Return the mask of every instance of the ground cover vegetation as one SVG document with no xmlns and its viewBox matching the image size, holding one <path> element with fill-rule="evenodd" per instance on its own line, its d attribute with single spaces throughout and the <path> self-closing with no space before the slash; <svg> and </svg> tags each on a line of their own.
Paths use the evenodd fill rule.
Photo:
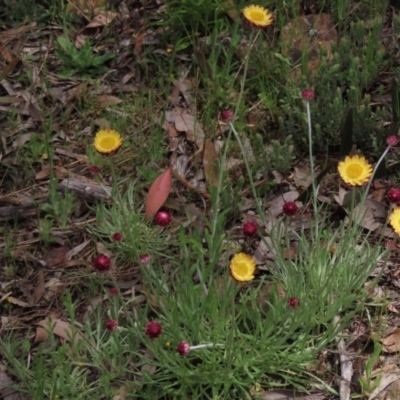
<svg viewBox="0 0 400 400">
<path fill-rule="evenodd" d="M 400 5 L 396 1 L 300 0 L 241 1 L 217 0 L 104 1 L 100 0 L 4 0 L 0 5 L 0 114 L 1 134 L 0 157 L 0 395 L 5 399 L 266 399 L 399 399 L 398 267 L 400 223 L 399 149 L 398 134 L 400 119 L 399 63 Z"/>
</svg>

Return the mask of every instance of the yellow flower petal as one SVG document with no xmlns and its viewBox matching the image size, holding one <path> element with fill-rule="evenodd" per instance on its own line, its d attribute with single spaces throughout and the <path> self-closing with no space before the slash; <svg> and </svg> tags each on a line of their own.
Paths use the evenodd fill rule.
<svg viewBox="0 0 400 400">
<path fill-rule="evenodd" d="M 100 153 L 107 155 L 115 152 L 119 149 L 122 144 L 122 139 L 119 133 L 113 130 L 108 130 L 104 129 L 97 132 L 95 137 L 94 144 L 95 149 Z"/>
<path fill-rule="evenodd" d="M 232 277 L 237 281 L 242 282 L 246 282 L 254 279 L 254 275 L 256 266 L 255 260 L 250 256 L 244 253 L 237 253 L 232 259 L 230 265 L 230 272 Z"/>
<path fill-rule="evenodd" d="M 339 173 L 342 179 L 348 184 L 354 186 L 359 186 L 363 185 L 368 182 L 372 174 L 372 167 L 364 157 L 356 155 L 352 156 L 353 157 L 346 156 L 345 161 L 339 162 L 338 169 Z"/>
<path fill-rule="evenodd" d="M 396 233 L 396 234 L 400 235 L 400 208 L 396 208 L 391 214 L 389 218 L 390 225 L 391 225 Z"/>
<path fill-rule="evenodd" d="M 248 23 L 256 27 L 263 28 L 272 24 L 273 20 L 272 14 L 266 9 L 260 6 L 255 5 L 251 5 L 246 7 L 242 10 L 244 16 Z"/>
</svg>

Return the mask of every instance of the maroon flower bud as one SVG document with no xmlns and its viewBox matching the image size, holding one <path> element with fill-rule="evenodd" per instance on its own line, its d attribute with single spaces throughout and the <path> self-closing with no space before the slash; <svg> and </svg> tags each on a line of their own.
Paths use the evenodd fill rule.
<svg viewBox="0 0 400 400">
<path fill-rule="evenodd" d="M 140 260 L 143 264 L 147 264 L 150 260 L 150 256 L 147 254 L 142 254 L 144 255 L 140 255 Z"/>
<path fill-rule="evenodd" d="M 292 297 L 288 299 L 288 306 L 291 308 L 295 308 L 300 307 L 301 304 L 299 299 L 295 297 Z"/>
<path fill-rule="evenodd" d="M 385 247 L 388 249 L 392 250 L 396 250 L 398 247 L 397 243 L 391 240 L 389 240 L 385 243 Z"/>
<path fill-rule="evenodd" d="M 163 227 L 167 226 L 171 221 L 172 218 L 170 213 L 166 211 L 160 211 L 156 213 L 155 218 L 155 223 Z"/>
<path fill-rule="evenodd" d="M 183 341 L 178 344 L 177 349 L 178 353 L 182 356 L 187 356 L 189 354 L 190 350 L 190 346 L 188 342 L 184 341 Z"/>
<path fill-rule="evenodd" d="M 112 237 L 113 240 L 116 241 L 120 241 L 124 238 L 123 237 L 122 233 L 118 232 L 115 232 Z"/>
<path fill-rule="evenodd" d="M 92 166 L 89 168 L 89 172 L 93 175 L 95 175 L 99 173 L 100 172 L 100 168 L 96 166 Z"/>
<path fill-rule="evenodd" d="M 233 116 L 233 112 L 229 110 L 225 110 L 220 113 L 220 117 L 221 121 L 226 122 L 228 122 L 232 120 Z"/>
<path fill-rule="evenodd" d="M 103 254 L 99 254 L 93 261 L 92 264 L 94 268 L 100 272 L 107 271 L 110 269 L 111 265 L 111 259 L 107 256 Z"/>
<path fill-rule="evenodd" d="M 252 221 L 248 221 L 244 223 L 242 227 L 242 231 L 244 235 L 244 236 L 251 237 L 255 236 L 257 232 L 257 224 Z"/>
<path fill-rule="evenodd" d="M 110 295 L 114 296 L 118 295 L 118 289 L 115 287 L 111 287 L 109 291 Z"/>
<path fill-rule="evenodd" d="M 154 339 L 159 337 L 161 335 L 162 331 L 162 327 L 160 323 L 156 321 L 151 321 L 147 323 L 145 329 L 145 333 L 150 339 Z"/>
<path fill-rule="evenodd" d="M 315 96 L 314 91 L 311 90 L 311 89 L 307 89 L 302 91 L 302 98 L 307 101 L 313 100 Z"/>
<path fill-rule="evenodd" d="M 106 322 L 106 328 L 110 331 L 114 331 L 118 328 L 118 324 L 117 321 L 113 320 L 110 320 Z"/>
<path fill-rule="evenodd" d="M 397 136 L 396 135 L 392 135 L 388 137 L 387 137 L 386 141 L 389 146 L 396 146 L 398 144 L 399 140 Z"/>
<path fill-rule="evenodd" d="M 389 202 L 397 204 L 400 203 L 400 189 L 396 188 L 392 188 L 388 191 L 387 195 L 387 199 L 388 197 Z"/>
<path fill-rule="evenodd" d="M 295 202 L 289 201 L 290 202 L 285 202 L 282 208 L 282 212 L 287 216 L 294 216 L 297 212 L 298 211 L 298 207 Z"/>
</svg>

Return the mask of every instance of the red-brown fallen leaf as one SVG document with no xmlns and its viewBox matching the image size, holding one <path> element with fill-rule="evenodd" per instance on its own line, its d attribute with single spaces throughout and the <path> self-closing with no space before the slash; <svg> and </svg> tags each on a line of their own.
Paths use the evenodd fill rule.
<svg viewBox="0 0 400 400">
<path fill-rule="evenodd" d="M 393 332 L 386 337 L 382 339 L 380 339 L 380 342 L 384 345 L 383 350 L 386 352 L 391 353 L 400 351 L 400 329 L 395 329 Z"/>
<path fill-rule="evenodd" d="M 282 253 L 283 258 L 286 259 L 290 259 L 296 256 L 296 250 L 293 248 L 289 248 L 291 249 L 284 249 Z"/>
<path fill-rule="evenodd" d="M 13 72 L 12 71 L 19 62 L 20 60 L 21 59 L 17 57 L 6 67 L 1 71 L 0 72 L 0 81 L 7 77 L 9 73 Z"/>
<path fill-rule="evenodd" d="M 157 212 L 166 201 L 170 192 L 172 185 L 172 168 L 170 167 L 160 175 L 156 179 L 152 184 L 149 190 L 147 198 L 145 204 L 145 209 L 146 219 L 148 220 L 152 219 Z"/>
<path fill-rule="evenodd" d="M 1 40 L 0 43 L 0 52 L 7 62 L 10 63 L 15 59 L 15 55 L 12 54 Z"/>
<path fill-rule="evenodd" d="M 37 323 L 38 327 L 36 332 L 35 343 L 46 340 L 48 336 L 47 331 L 51 328 L 54 334 L 65 340 L 73 343 L 78 340 L 83 339 L 83 334 L 73 327 L 69 322 L 65 321 L 55 318 L 49 318 L 42 320 Z"/>
<path fill-rule="evenodd" d="M 59 265 L 65 261 L 66 259 L 66 254 L 68 250 L 64 247 L 58 247 L 56 248 L 52 248 L 47 251 L 43 257 L 43 259 L 49 267 L 53 267 Z"/>
<path fill-rule="evenodd" d="M 218 154 L 215 148 L 214 144 L 211 139 L 206 139 L 205 144 L 203 158 L 203 164 L 205 176 L 206 180 L 208 184 L 217 188 L 218 186 L 218 169 L 217 164 Z"/>
<path fill-rule="evenodd" d="M 42 270 L 40 270 L 38 274 L 37 284 L 36 285 L 34 289 L 33 300 L 33 305 L 37 304 L 37 303 L 45 293 L 45 287 L 44 274 Z"/>
<path fill-rule="evenodd" d="M 111 105 L 118 104 L 122 102 L 122 100 L 115 96 L 109 95 L 99 95 L 96 100 L 99 107 L 100 108 L 104 108 Z"/>
<path fill-rule="evenodd" d="M 143 30 L 136 35 L 135 42 L 135 53 L 139 54 L 140 53 L 142 52 L 142 48 L 143 40 L 145 36 L 145 32 Z"/>
</svg>

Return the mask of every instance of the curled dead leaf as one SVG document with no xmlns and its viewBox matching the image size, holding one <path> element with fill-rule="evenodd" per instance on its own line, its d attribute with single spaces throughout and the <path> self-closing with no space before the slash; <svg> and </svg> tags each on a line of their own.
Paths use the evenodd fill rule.
<svg viewBox="0 0 400 400">
<path fill-rule="evenodd" d="M 148 220 L 152 219 L 157 212 L 166 201 L 170 192 L 172 185 L 172 168 L 170 167 L 159 176 L 155 180 L 150 187 L 146 200 L 145 205 L 145 209 L 146 219 Z"/>
</svg>

